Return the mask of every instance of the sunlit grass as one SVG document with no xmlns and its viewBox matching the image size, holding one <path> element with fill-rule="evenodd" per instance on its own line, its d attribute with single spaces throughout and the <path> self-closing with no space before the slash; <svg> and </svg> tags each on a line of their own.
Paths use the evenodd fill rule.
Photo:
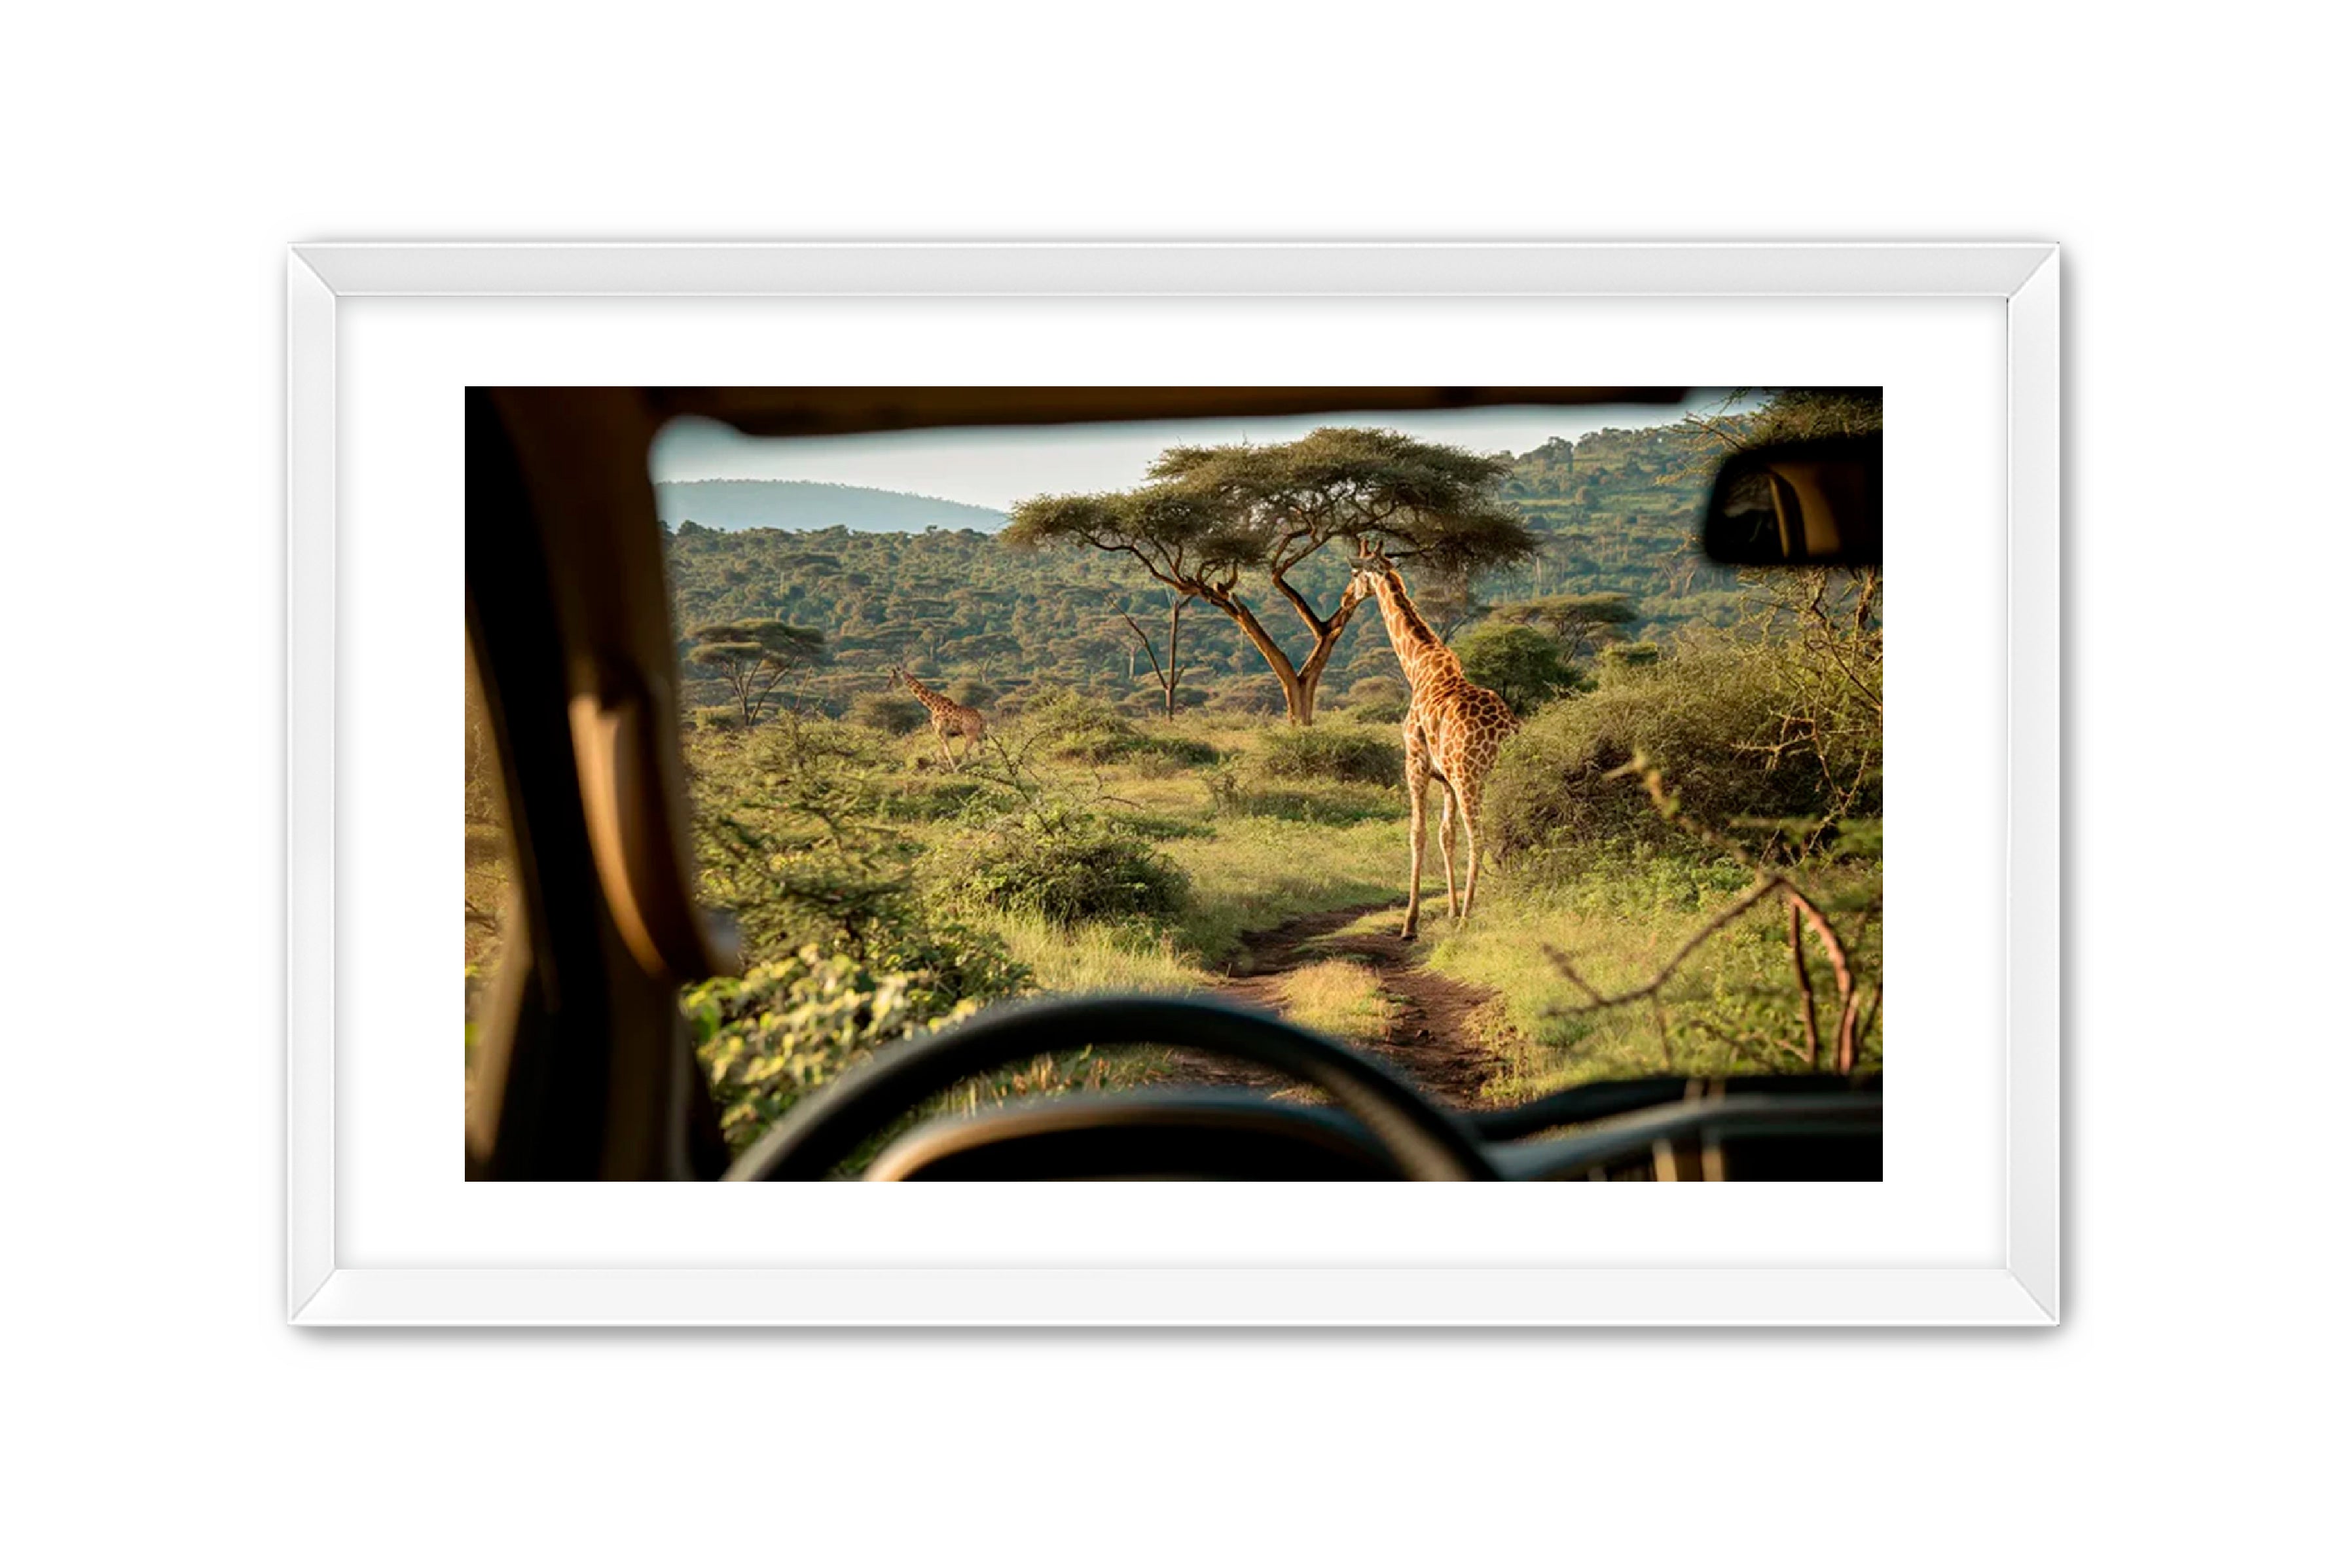
<svg viewBox="0 0 2347 1568">
<path fill-rule="evenodd" d="M 1392 1004 L 1380 989 L 1373 971 L 1361 960 L 1338 957 L 1305 965 L 1286 976 L 1281 984 L 1282 1012 L 1296 1024 L 1356 1044 L 1373 1044 L 1385 1039 Z"/>
<path fill-rule="evenodd" d="M 1781 904 L 1771 901 L 1711 938 L 1683 964 L 1661 994 L 1661 1015 L 1647 1002 L 1596 1010 L 1549 955 L 1561 952 L 1587 983 L 1609 996 L 1645 983 L 1686 940 L 1749 883 L 1749 874 L 1732 865 L 1656 857 L 1592 864 L 1569 879 L 1501 876 L 1488 881 L 1471 922 L 1463 927 L 1429 917 L 1420 929 L 1434 940 L 1427 961 L 1434 970 L 1495 992 L 1508 1025 L 1497 1053 L 1502 1066 L 1486 1093 L 1512 1101 L 1594 1080 L 1663 1072 L 1727 1073 L 1797 1069 L 1788 1026 L 1776 1037 L 1782 1044 L 1731 1043 L 1698 1025 L 1729 1020 L 1755 995 L 1785 992 L 1788 962 Z M 1819 982 L 1829 999 L 1832 983 L 1813 954 Z M 1780 1001 L 1772 1010 L 1779 1025 L 1788 1020 Z"/>
<path fill-rule="evenodd" d="M 1065 755 L 984 753 L 959 775 L 924 763 L 921 735 L 876 741 L 846 729 L 815 734 L 809 753 L 835 787 L 818 805 L 876 819 L 867 876 L 903 877 L 908 908 L 938 907 L 992 861 L 946 862 L 938 852 L 992 834 L 1010 852 L 1021 822 L 1051 811 L 1122 826 L 1118 852 L 1170 861 L 1188 880 L 1166 914 L 1053 921 L 980 900 L 953 903 L 953 916 L 1000 944 L 1006 979 L 972 994 L 984 1002 L 1020 994 L 1193 994 L 1215 989 L 1253 935 L 1327 910 L 1367 910 L 1303 951 L 1266 998 L 1302 1027 L 1368 1048 L 1384 1042 L 1407 981 L 1389 994 L 1369 961 L 1337 951 L 1348 938 L 1396 931 L 1409 866 L 1406 800 L 1393 784 L 1267 774 L 1250 760 L 1275 725 L 1186 721 L 1162 728 L 1167 736 L 1212 744 L 1216 758 L 1169 745 L 1128 750 L 1097 764 Z M 1639 984 L 1748 883 L 1748 872 L 1696 846 L 1593 848 L 1571 840 L 1549 853 L 1487 866 L 1475 922 L 1461 929 L 1447 919 L 1438 846 L 1430 830 L 1419 956 L 1435 971 L 1487 993 L 1463 1027 L 1495 1069 L 1482 1093 L 1504 1103 L 1589 1080 L 1656 1072 L 1732 1072 L 1799 1068 L 1783 906 L 1772 900 L 1706 946 L 1664 990 L 1662 1020 L 1645 1003 L 1597 1012 L 1548 956 L 1562 950 L 1589 982 L 1611 993 Z M 968 1112 L 1025 1094 L 1122 1089 L 1183 1076 L 1162 1049 L 1045 1058 L 988 1074 L 941 1099 L 938 1108 Z M 761 804 L 778 786 L 751 738 L 694 733 L 686 737 L 699 786 Z M 467 912 L 497 910 L 507 874 L 493 831 L 467 832 Z M 467 925 L 468 998 L 476 1000 L 494 951 L 492 926 L 474 918 Z M 1802 870 L 1803 885 L 1829 901 L 1840 873 L 1819 862 Z M 786 823 L 795 845 L 823 845 L 828 822 Z M 1819 999 L 1831 1005 L 1831 978 L 1811 950 Z M 1880 932 L 1870 932 L 1862 967 L 1879 975 Z M 1860 1062 L 1880 1061 L 1880 1024 Z"/>
<path fill-rule="evenodd" d="M 1102 784 L 1118 800 L 1103 801 L 1103 808 L 1114 811 L 1122 801 L 1133 806 L 1173 815 L 1203 817 L 1212 807 L 1211 794 L 1199 770 L 1186 769 L 1163 776 L 1148 776 L 1133 770 L 1102 771 Z"/>
<path fill-rule="evenodd" d="M 1061 927 L 1034 916 L 1002 914 L 989 917 L 988 925 L 1003 940 L 1013 959 L 1032 970 L 1037 989 L 1056 994 L 1128 990 L 1174 995 L 1207 985 L 1209 978 L 1184 955 L 1175 933 L 1095 923 Z"/>
<path fill-rule="evenodd" d="M 1270 928 L 1297 916 L 1358 904 L 1399 898 L 1407 870 L 1406 824 L 1365 821 L 1349 826 L 1302 828 L 1272 818 L 1218 817 L 1212 836 L 1170 842 L 1163 849 L 1193 879 L 1197 906 L 1184 923 L 1184 939 L 1206 963 L 1219 962 L 1236 948 L 1242 933 Z"/>
</svg>

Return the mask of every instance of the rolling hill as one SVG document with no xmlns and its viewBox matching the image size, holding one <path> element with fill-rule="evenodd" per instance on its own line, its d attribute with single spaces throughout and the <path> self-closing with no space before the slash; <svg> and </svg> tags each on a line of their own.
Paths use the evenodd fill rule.
<svg viewBox="0 0 2347 1568">
<path fill-rule="evenodd" d="M 965 503 L 871 487 L 797 480 L 716 479 L 659 483 L 654 486 L 660 520 L 674 528 L 688 521 L 723 532 L 760 528 L 809 532 L 841 526 L 859 532 L 918 533 L 932 528 L 994 532 L 1008 521 L 1001 512 Z"/>
<path fill-rule="evenodd" d="M 938 518 L 938 532 L 853 521 L 845 498 L 819 516 L 833 526 L 715 527 L 696 496 L 709 485 L 662 487 L 687 492 L 697 529 L 679 530 L 668 551 L 679 628 L 733 619 L 774 618 L 824 633 L 836 662 L 804 683 L 821 706 L 836 711 L 857 691 L 876 689 L 886 662 L 902 657 L 934 681 L 969 676 L 1006 691 L 1039 681 L 1148 705 L 1155 692 L 1148 661 L 1122 617 L 1129 614 L 1164 647 L 1167 592 L 1125 558 L 1086 548 L 1015 551 L 992 536 L 1003 520 L 994 513 L 888 492 L 822 485 L 771 486 L 814 497 L 866 497 L 902 504 L 905 516 Z M 1691 547 L 1706 468 L 1689 466 L 1686 432 L 1667 427 L 1596 432 L 1518 456 L 1500 498 L 1518 510 L 1542 543 L 1536 560 L 1479 580 L 1477 599 L 1491 603 L 1554 593 L 1623 593 L 1637 618 L 1619 630 L 1626 638 L 1667 640 L 1679 627 L 1729 624 L 1746 607 L 1733 571 L 1706 563 Z M 1277 704 L 1277 684 L 1228 618 L 1194 604 L 1180 625 L 1184 692 L 1236 704 Z M 1358 617 L 1332 659 L 1327 690 L 1340 692 L 1365 677 L 1399 673 L 1377 616 Z M 1346 578 L 1340 552 L 1331 550 L 1297 571 L 1294 580 L 1318 605 L 1333 603 Z M 1276 634 L 1300 658 L 1296 624 L 1256 582 L 1248 589 Z M 987 522 L 966 526 L 919 507 L 981 514 Z M 692 702 L 717 702 L 712 682 L 695 680 Z"/>
</svg>

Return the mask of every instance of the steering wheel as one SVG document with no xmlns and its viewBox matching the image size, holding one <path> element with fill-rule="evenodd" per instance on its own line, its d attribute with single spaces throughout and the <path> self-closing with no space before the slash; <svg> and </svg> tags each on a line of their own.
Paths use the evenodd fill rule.
<svg viewBox="0 0 2347 1568">
<path fill-rule="evenodd" d="M 1385 1068 L 1267 1013 L 1216 1002 L 1171 998 L 1096 997 L 1052 999 L 1000 1007 L 928 1036 L 890 1046 L 796 1106 L 727 1171 L 725 1181 L 818 1180 L 870 1137 L 963 1078 L 1046 1054 L 1092 1046 L 1157 1043 L 1208 1051 L 1276 1071 L 1322 1089 L 1360 1122 L 1407 1180 L 1500 1180 L 1478 1142 L 1457 1122 Z"/>
</svg>

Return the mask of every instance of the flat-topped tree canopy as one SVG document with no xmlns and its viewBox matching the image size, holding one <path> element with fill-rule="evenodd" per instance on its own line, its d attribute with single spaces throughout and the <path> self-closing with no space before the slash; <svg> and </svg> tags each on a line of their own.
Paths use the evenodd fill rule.
<svg viewBox="0 0 2347 1568">
<path fill-rule="evenodd" d="M 1623 635 L 1617 629 L 1636 623 L 1641 616 L 1627 594 L 1617 591 L 1549 595 L 1501 607 L 1494 614 L 1503 621 L 1543 627 L 1563 644 L 1568 658 L 1579 658 L 1609 638 L 1617 640 Z"/>
<path fill-rule="evenodd" d="M 694 643 L 686 658 L 723 682 L 739 712 L 739 723 L 745 728 L 757 723 L 775 688 L 792 671 L 829 661 L 830 651 L 821 630 L 791 626 L 772 618 L 710 623 L 691 629 L 688 634 Z"/>
<path fill-rule="evenodd" d="M 1102 549 L 1130 554 L 1159 580 L 1194 597 L 1205 597 L 1235 582 L 1238 570 L 1261 559 L 1261 543 L 1241 526 L 1230 508 L 1213 494 L 1185 486 L 1150 485 L 1131 491 L 1038 496 L 1017 505 L 1000 538 L 1017 548 L 1031 548 L 1056 542 L 1079 542 Z"/>
<path fill-rule="evenodd" d="M 1453 446 L 1419 440 L 1389 429 L 1327 425 L 1289 444 L 1169 447 L 1151 468 L 1151 479 L 1215 496 L 1238 525 L 1261 536 L 1264 564 L 1278 576 L 1336 538 L 1366 539 L 1388 545 L 1389 556 L 1421 554 L 1435 538 L 1479 534 L 1503 555 L 1527 556 L 1536 543 L 1514 515 L 1491 499 L 1513 465 L 1506 456 L 1481 456 Z M 1510 524 L 1521 541 L 1501 543 Z"/>
<path fill-rule="evenodd" d="M 1536 537 L 1494 494 L 1511 469 L 1511 460 L 1378 428 L 1327 426 L 1288 444 L 1169 446 L 1133 490 L 1083 496 L 1045 496 L 1020 504 L 1003 538 L 1017 547 L 1067 540 L 1133 556 L 1152 575 L 1184 595 L 1199 598 L 1232 618 L 1281 682 L 1291 723 L 1310 723 L 1321 673 L 1362 598 L 1349 585 L 1333 607 L 1318 606 L 1289 579 L 1296 568 L 1335 541 L 1376 545 L 1393 559 L 1419 559 L 1435 574 L 1462 582 L 1482 569 L 1527 559 L 1538 549 Z M 1313 641 L 1302 660 L 1294 659 L 1261 622 L 1241 589 L 1255 572 L 1286 601 Z"/>
<path fill-rule="evenodd" d="M 1390 560 L 1417 559 L 1428 570 L 1462 585 L 1483 571 L 1528 560 L 1539 551 L 1539 541 L 1516 511 L 1500 503 L 1482 503 L 1453 510 L 1419 513 L 1407 530 L 1383 529 L 1384 553 Z"/>
</svg>

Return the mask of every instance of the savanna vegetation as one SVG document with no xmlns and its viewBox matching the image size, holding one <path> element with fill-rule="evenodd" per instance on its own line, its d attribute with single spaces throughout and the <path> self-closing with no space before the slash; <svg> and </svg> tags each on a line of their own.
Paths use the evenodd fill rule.
<svg viewBox="0 0 2347 1568">
<path fill-rule="evenodd" d="M 1879 397 L 1790 393 L 1719 417 L 1557 441 L 1519 456 L 1465 454 L 1376 432 L 1330 430 L 1284 447 L 1174 448 L 1130 493 L 1038 498 L 1014 511 L 1009 533 L 675 529 L 669 551 L 703 898 L 739 926 L 748 971 L 692 987 L 683 1004 L 737 1144 L 862 1054 L 999 999 L 1040 991 L 1214 989 L 1257 934 L 1305 917 L 1396 924 L 1409 861 L 1398 722 L 1409 696 L 1376 612 L 1346 589 L 1351 540 L 1374 538 L 1402 565 L 1426 618 L 1525 721 L 1491 778 L 1483 827 L 1492 856 L 1472 926 L 1443 920 L 1439 859 L 1418 960 L 1482 996 L 1459 1049 L 1479 1056 L 1483 1098 L 1500 1103 L 1588 1079 L 1659 1071 L 1744 1071 L 1881 1063 L 1882 586 L 1878 573 L 1740 577 L 1704 562 L 1689 543 L 1709 472 L 1727 447 L 1768 434 L 1880 423 Z M 1305 955 L 1271 994 L 1297 1020 L 1374 1048 L 1393 1018 L 1389 976 L 1337 951 Z M 1075 1085 L 1115 1087 L 1180 1076 L 1180 1061 L 1144 1052 L 1048 1061 L 963 1091 L 969 1103 Z M 940 764 L 920 706 L 885 688 L 897 660 L 989 718 L 988 742 L 957 772 Z M 467 985 L 494 959 L 490 800 L 468 744 Z"/>
<path fill-rule="evenodd" d="M 1028 687 L 1076 690 L 1137 714 L 1165 712 L 1167 696 L 1151 664 L 1177 670 L 1174 707 L 1249 715 L 1286 711 L 1279 673 L 1235 616 L 1163 581 L 1129 553 L 1088 547 L 1071 532 L 1102 497 L 1056 497 L 1022 508 L 1023 529 L 938 528 L 918 532 L 714 528 L 689 518 L 674 526 L 669 553 L 673 623 L 680 629 L 765 620 L 823 632 L 833 663 L 792 684 L 801 706 L 835 716 L 880 684 L 885 663 L 901 658 L 935 685 L 939 676 L 983 682 L 1015 706 Z M 1577 663 L 1615 641 L 1667 641 L 1682 628 L 1736 624 L 1745 594 L 1732 573 L 1708 564 L 1690 544 L 1719 439 L 1696 425 L 1669 425 L 1555 441 L 1506 463 L 1478 458 L 1473 496 L 1488 527 L 1476 576 L 1463 585 L 1408 559 L 1414 541 L 1394 549 L 1431 625 L 1450 638 L 1494 612 L 1537 600 L 1593 595 L 1610 607 L 1566 645 Z M 1220 548 L 1266 552 L 1239 564 L 1210 553 L 1204 565 L 1233 578 L 1229 598 L 1245 606 L 1299 677 L 1319 639 L 1279 587 L 1291 588 L 1324 625 L 1336 620 L 1348 574 L 1346 544 L 1325 519 L 1286 543 L 1256 516 L 1214 519 Z M 1344 706 L 1361 682 L 1399 677 L 1374 607 L 1349 612 L 1317 677 L 1314 712 Z M 1415 531 L 1415 519 L 1389 496 L 1347 502 L 1345 521 L 1365 517 L 1382 536 Z M 723 708 L 735 693 L 690 668 L 692 706 Z M 1180 560 L 1177 576 L 1207 585 L 1195 548 Z M 1241 497 L 1257 497 L 1278 476 L 1255 474 Z M 1381 482 L 1397 490 L 1410 477 L 1389 465 Z M 1221 476 L 1201 461 L 1188 472 L 1194 484 Z M 1532 548 L 1516 555 L 1518 527 Z"/>
</svg>

